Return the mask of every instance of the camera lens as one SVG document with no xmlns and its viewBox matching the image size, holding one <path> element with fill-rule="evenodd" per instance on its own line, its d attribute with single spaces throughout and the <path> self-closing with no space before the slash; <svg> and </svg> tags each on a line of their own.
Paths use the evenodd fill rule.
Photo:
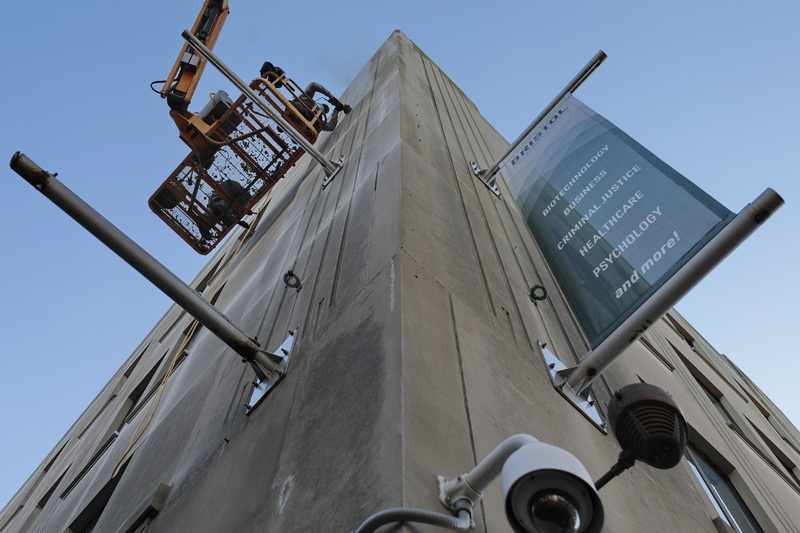
<svg viewBox="0 0 800 533">
<path fill-rule="evenodd" d="M 548 444 L 538 442 L 525 445 L 509 456 L 504 465 L 501 475 L 501 482 L 508 520 L 513 530 L 518 533 L 601 533 L 604 516 L 602 505 L 588 472 L 575 456 L 564 450 Z"/>
<path fill-rule="evenodd" d="M 572 498 L 559 491 L 540 491 L 531 497 L 530 504 L 531 522 L 537 533 L 578 533 L 580 526 L 580 520 L 577 506 Z"/>
</svg>

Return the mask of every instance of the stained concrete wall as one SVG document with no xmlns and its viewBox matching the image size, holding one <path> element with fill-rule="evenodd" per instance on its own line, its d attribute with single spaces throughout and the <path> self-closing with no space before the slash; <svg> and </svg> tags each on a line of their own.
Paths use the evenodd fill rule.
<svg viewBox="0 0 800 533">
<path fill-rule="evenodd" d="M 619 450 L 613 438 L 594 426 L 552 388 L 537 343 L 544 342 L 564 363 L 573 364 L 587 349 L 579 329 L 513 202 L 496 197 L 471 175 L 470 161 L 486 166 L 504 151 L 504 143 L 465 95 L 403 33 L 394 32 L 341 97 L 354 108 L 334 133 L 323 137 L 317 147 L 332 158 L 345 155 L 344 167 L 330 186 L 322 191 L 323 171 L 307 157 L 273 190 L 252 232 L 235 235 L 197 277 L 194 284 L 241 328 L 275 350 L 293 329 L 297 338 L 288 375 L 250 416 L 244 414 L 254 373 L 205 329 L 191 332 L 192 319 L 174 308 L 163 318 L 1 514 L 0 531 L 80 531 L 107 501 L 94 531 L 215 531 L 349 532 L 376 511 L 401 505 L 444 512 L 437 500 L 436 475 L 450 478 L 467 471 L 510 434 L 526 433 L 575 453 L 596 480 L 616 461 Z M 667 388 L 687 413 L 693 440 L 731 478 L 765 531 L 797 531 L 800 490 L 780 464 L 800 464 L 798 432 L 762 394 L 674 311 L 657 324 L 594 385 L 602 411 L 613 389 L 641 379 Z M 718 531 L 717 514 L 686 463 L 666 472 L 639 465 L 602 490 L 607 531 Z M 508 532 L 498 483 L 493 484 L 476 514 L 477 532 Z M 171 375 L 162 396 L 154 394 L 135 415 L 128 415 L 136 390 L 152 390 L 174 354 L 188 353 Z M 713 389 L 739 420 L 735 427 L 726 424 L 698 384 L 698 378 Z M 535 306 L 526 295 L 530 285 L 545 284 L 551 297 Z M 291 268 L 304 282 L 300 291 L 284 287 L 283 274 Z M 125 469 L 110 482 L 118 463 Z M 436 531 L 423 525 L 407 531 Z"/>
</svg>

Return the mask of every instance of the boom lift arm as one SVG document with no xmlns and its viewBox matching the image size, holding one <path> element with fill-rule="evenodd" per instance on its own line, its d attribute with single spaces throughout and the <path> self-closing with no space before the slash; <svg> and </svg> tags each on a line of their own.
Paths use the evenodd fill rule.
<svg viewBox="0 0 800 533">
<path fill-rule="evenodd" d="M 180 53 L 160 93 L 162 97 L 166 98 L 170 108 L 182 114 L 186 114 L 197 85 L 207 62 L 187 43 L 184 43 Z M 213 48 L 229 13 L 228 0 L 206 0 L 190 32 L 211 50 Z"/>
<path fill-rule="evenodd" d="M 188 110 L 206 61 L 188 41 L 183 47 L 159 94 L 166 99 L 182 139 L 192 150 L 150 198 L 149 205 L 152 211 L 199 253 L 208 254 L 236 224 L 248 227 L 242 220 L 297 161 L 305 152 L 296 133 L 313 145 L 321 131 L 333 131 L 340 112 L 349 113 L 351 109 L 318 83 L 311 83 L 305 92 L 279 68 L 266 61 L 259 76 L 249 86 L 251 95 L 275 110 L 285 122 L 283 127 L 265 113 L 245 93 L 234 100 L 221 90 L 211 95 L 211 99 L 199 113 Z M 190 33 L 194 36 L 194 47 L 213 48 L 229 11 L 227 0 L 206 0 Z M 312 98 L 319 92 L 335 107 L 331 115 L 327 106 L 319 104 Z"/>
<path fill-rule="evenodd" d="M 180 137 L 194 152 L 208 152 L 209 146 L 204 140 L 213 124 L 202 120 L 188 109 L 207 62 L 187 41 L 183 46 L 159 94 L 166 99 L 171 110 L 170 115 L 180 131 Z M 229 13 L 228 0 L 205 0 L 191 31 L 194 36 L 210 49 L 213 48 Z"/>
</svg>

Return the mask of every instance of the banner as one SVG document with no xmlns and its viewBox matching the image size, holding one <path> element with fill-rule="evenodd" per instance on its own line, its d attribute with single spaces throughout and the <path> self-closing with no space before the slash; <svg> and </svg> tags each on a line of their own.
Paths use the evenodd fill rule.
<svg viewBox="0 0 800 533">
<path fill-rule="evenodd" d="M 733 218 L 734 214 L 612 124 L 568 94 L 501 165 L 508 185 L 549 265 L 593 349 L 662 285 Z"/>
</svg>

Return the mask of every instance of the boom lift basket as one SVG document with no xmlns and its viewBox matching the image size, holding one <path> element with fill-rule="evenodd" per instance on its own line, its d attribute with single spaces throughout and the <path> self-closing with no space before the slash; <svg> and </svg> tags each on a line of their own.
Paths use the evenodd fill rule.
<svg viewBox="0 0 800 533">
<path fill-rule="evenodd" d="M 200 254 L 208 254 L 252 208 L 284 175 L 305 152 L 281 127 L 244 95 L 232 103 L 221 90 L 200 114 L 183 116 L 176 111 L 171 112 L 181 131 L 181 138 L 192 148 L 191 152 L 150 198 L 149 207 L 158 216 Z M 328 120 L 322 109 L 290 79 L 284 76 L 270 79 L 257 78 L 249 86 L 312 144 Z"/>
</svg>

